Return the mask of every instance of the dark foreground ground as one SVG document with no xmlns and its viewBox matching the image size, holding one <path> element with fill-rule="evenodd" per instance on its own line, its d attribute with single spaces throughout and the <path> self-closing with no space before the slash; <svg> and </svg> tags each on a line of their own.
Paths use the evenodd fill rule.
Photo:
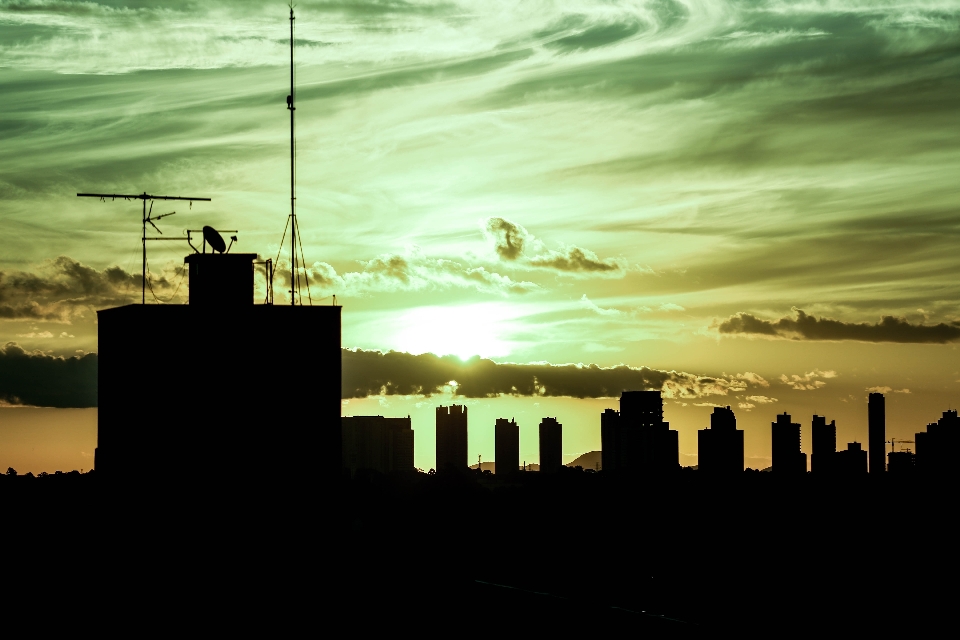
<svg viewBox="0 0 960 640">
<path fill-rule="evenodd" d="M 598 474 L 570 472 L 551 477 L 529 472 L 508 483 L 474 475 L 365 476 L 328 484 L 279 478 L 166 483 L 157 488 L 135 480 L 109 485 L 93 475 L 54 480 L 2 478 L 4 568 L 8 586 L 29 584 L 90 611 L 109 611 L 159 626 L 189 623 L 211 630 L 236 626 L 294 632 L 302 627 L 343 635 L 382 632 L 426 635 L 537 634 L 593 635 L 639 633 L 657 637 L 682 637 L 718 633 L 783 636 L 801 633 L 950 633 L 957 615 L 957 495 L 953 484 L 918 478 L 867 478 L 820 483 L 810 475 L 790 481 L 759 473 L 720 481 L 687 471 L 670 477 L 623 482 Z M 26 587 L 12 590 L 21 597 L 32 592 Z"/>
</svg>

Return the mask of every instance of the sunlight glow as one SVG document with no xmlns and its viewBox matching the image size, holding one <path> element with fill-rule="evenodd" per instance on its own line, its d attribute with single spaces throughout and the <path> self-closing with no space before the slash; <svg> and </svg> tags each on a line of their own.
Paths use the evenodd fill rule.
<svg viewBox="0 0 960 640">
<path fill-rule="evenodd" d="M 433 306 L 410 309 L 402 315 L 394 342 L 397 349 L 417 354 L 429 352 L 439 355 L 455 355 L 465 360 L 475 355 L 483 357 L 501 357 L 509 355 L 515 344 L 504 337 L 513 332 L 513 320 L 518 312 L 503 303 L 483 303 L 454 306 Z"/>
</svg>

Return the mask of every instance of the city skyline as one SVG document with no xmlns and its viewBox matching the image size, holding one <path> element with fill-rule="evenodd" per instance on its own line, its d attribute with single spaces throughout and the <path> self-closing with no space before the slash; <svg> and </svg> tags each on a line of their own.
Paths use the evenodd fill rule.
<svg viewBox="0 0 960 640">
<path fill-rule="evenodd" d="M 318 302 L 335 293 L 344 307 L 344 330 L 345 372 L 374 382 L 372 351 L 483 357 L 496 366 L 573 363 L 569 397 L 539 383 L 531 367 L 521 397 L 459 396 L 486 361 L 462 360 L 459 384 L 379 395 L 379 386 L 345 398 L 344 415 L 368 415 L 375 406 L 419 421 L 420 405 L 466 404 L 477 417 L 516 415 L 523 436 L 544 415 L 559 416 L 570 455 L 600 448 L 592 420 L 621 389 L 577 398 L 598 370 L 629 366 L 661 382 L 668 422 L 678 431 L 681 462 L 689 462 L 713 406 L 732 406 L 745 436 L 746 459 L 763 458 L 771 414 L 825 415 L 837 421 L 837 443 L 851 442 L 867 424 L 860 408 L 869 392 L 887 393 L 887 434 L 907 440 L 957 402 L 960 384 L 955 340 L 960 337 L 953 178 L 959 160 L 954 86 L 958 10 L 927 3 L 842 2 L 813 6 L 772 2 L 488 4 L 468 3 L 303 3 L 298 9 L 298 147 L 302 238 Z M 0 2 L 0 79 L 6 152 L 0 159 L 0 273 L 0 400 L 50 406 L 51 400 L 14 393 L 24 365 L 98 352 L 96 310 L 139 299 L 139 211 L 135 203 L 77 200 L 80 191 L 181 193 L 212 197 L 159 224 L 167 236 L 207 224 L 240 229 L 238 249 L 275 257 L 287 211 L 286 11 L 240 3 L 149 4 Z M 6 449 L 40 466 L 35 443 L 14 438 L 33 429 L 76 444 L 69 454 L 51 451 L 44 472 L 93 452 L 68 431 L 90 423 L 93 410 L 3 409 Z M 184 251 L 156 242 L 150 260 L 157 297 L 186 300 L 178 285 Z M 90 406 L 83 398 L 59 406 Z"/>
</svg>

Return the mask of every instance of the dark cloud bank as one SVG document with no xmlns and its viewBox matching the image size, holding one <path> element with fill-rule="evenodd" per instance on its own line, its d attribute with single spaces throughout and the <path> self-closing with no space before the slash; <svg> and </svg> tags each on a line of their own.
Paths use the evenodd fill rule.
<svg viewBox="0 0 960 640">
<path fill-rule="evenodd" d="M 343 350 L 342 398 L 361 398 L 374 395 L 432 395 L 449 390 L 449 382 L 457 381 L 456 395 L 471 398 L 496 397 L 502 395 L 590 398 L 615 397 L 624 389 L 662 389 L 669 398 L 695 398 L 743 390 L 748 386 L 742 379 L 702 376 L 681 372 L 619 366 L 604 369 L 595 365 L 502 364 L 477 357 L 464 361 L 455 356 L 417 355 L 401 352 Z M 0 350 L 0 400 L 12 404 L 65 408 L 97 407 L 97 353 L 66 358 L 47 355 L 41 352 L 27 352 L 15 343 L 9 343 Z"/>
<path fill-rule="evenodd" d="M 720 322 L 716 329 L 722 334 L 748 334 L 807 340 L 882 342 L 913 343 L 948 343 L 960 339 L 960 323 L 956 322 L 932 325 L 912 324 L 905 319 L 892 316 L 882 316 L 878 323 L 847 323 L 837 320 L 811 316 L 795 308 L 796 318 L 784 317 L 774 321 L 763 320 L 749 313 L 738 313 Z"/>
<path fill-rule="evenodd" d="M 86 308 L 103 308 L 129 304 L 141 290 L 141 274 L 128 273 L 116 265 L 102 270 L 94 269 L 66 256 L 61 256 L 43 264 L 37 273 L 18 271 L 0 271 L 0 319 L 69 322 L 72 316 Z M 157 292 L 169 292 L 172 283 L 162 275 L 150 274 L 151 287 Z"/>
<path fill-rule="evenodd" d="M 81 408 L 97 406 L 98 388 L 98 356 L 94 353 L 65 358 L 47 355 L 40 352 L 27 352 L 15 343 L 8 343 L 0 349 L 0 401 L 11 404 L 63 408 Z"/>
<path fill-rule="evenodd" d="M 471 398 L 495 397 L 501 395 L 589 398 L 616 397 L 625 389 L 647 389 L 664 390 L 670 397 L 693 398 L 708 395 L 721 395 L 747 387 L 741 380 L 702 376 L 681 372 L 629 367 L 624 365 L 604 369 L 595 365 L 503 364 L 476 357 L 464 361 L 455 356 L 417 355 L 401 352 L 357 351 L 343 350 L 343 398 L 359 398 L 375 395 L 431 395 L 439 392 L 453 380 L 457 383 L 456 394 Z"/>
</svg>

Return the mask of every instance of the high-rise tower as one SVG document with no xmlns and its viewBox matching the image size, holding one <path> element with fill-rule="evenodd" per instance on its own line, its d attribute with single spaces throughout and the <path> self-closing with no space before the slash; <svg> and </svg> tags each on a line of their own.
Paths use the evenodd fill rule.
<svg viewBox="0 0 960 640">
<path fill-rule="evenodd" d="M 519 442 L 519 428 L 515 420 L 509 420 L 502 418 L 497 418 L 495 424 L 495 463 L 496 475 L 501 478 L 510 476 L 518 472 L 520 465 Z"/>
<path fill-rule="evenodd" d="M 731 474 L 743 473 L 744 467 L 744 431 L 736 429 L 736 417 L 730 406 L 724 407 L 715 407 L 711 416 L 711 424 L 710 429 L 698 430 L 698 468 L 700 472 Z"/>
<path fill-rule="evenodd" d="M 601 416 L 601 432 L 604 470 L 627 474 L 648 473 L 657 473 L 679 469 L 678 433 L 669 429 L 669 423 L 663 421 L 663 405 L 660 391 L 622 391 L 619 413 L 608 409 Z M 607 452 L 608 442 L 613 445 L 614 452 Z"/>
<path fill-rule="evenodd" d="M 562 466 L 562 426 L 556 418 L 544 417 L 539 426 L 540 473 L 556 473 Z"/>
<path fill-rule="evenodd" d="M 822 474 L 831 473 L 836 451 L 836 426 L 834 420 L 827 424 L 824 416 L 814 415 L 812 419 L 812 439 L 811 472 Z"/>
<path fill-rule="evenodd" d="M 797 423 L 792 423 L 790 415 L 785 412 L 777 415 L 777 421 L 771 424 L 772 434 L 772 469 L 774 473 L 792 475 L 806 473 L 807 465 L 806 453 L 801 452 L 801 425 Z"/>
<path fill-rule="evenodd" d="M 436 408 L 436 470 L 455 470 L 462 471 L 468 469 L 468 431 L 467 424 L 468 414 L 466 406 L 458 405 L 453 405 L 449 407 L 441 406 Z"/>
<path fill-rule="evenodd" d="M 885 472 L 885 396 L 881 393 L 870 393 L 868 399 L 868 442 L 869 474 Z"/>
</svg>

